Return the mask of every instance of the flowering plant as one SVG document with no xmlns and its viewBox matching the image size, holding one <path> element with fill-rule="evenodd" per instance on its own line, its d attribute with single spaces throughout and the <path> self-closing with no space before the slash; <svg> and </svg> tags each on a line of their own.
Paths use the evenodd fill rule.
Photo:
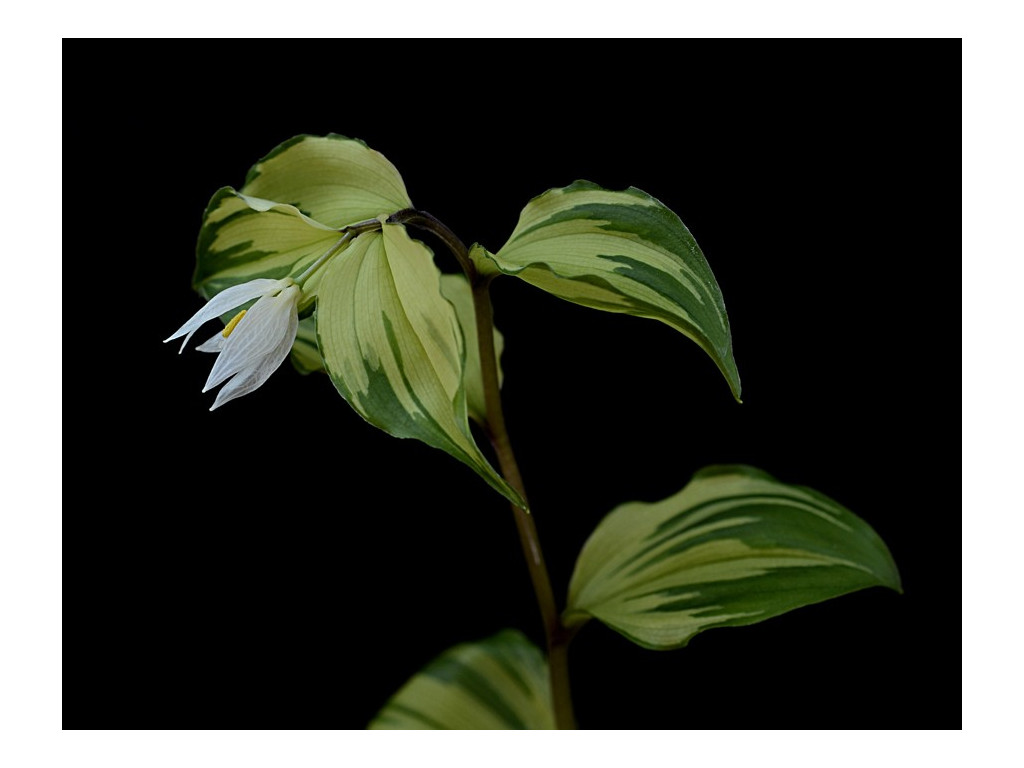
<svg viewBox="0 0 1024 768">
<path fill-rule="evenodd" d="M 569 645 L 579 628 L 594 618 L 645 649 L 677 649 L 708 628 L 751 624 L 806 605 L 876 585 L 900 590 L 898 571 L 885 544 L 865 521 L 824 495 L 744 465 L 717 465 L 698 470 L 679 492 L 655 503 L 624 502 L 612 509 L 580 550 L 565 600 L 555 596 L 501 404 L 501 336 L 494 327 L 490 288 L 495 279 L 516 278 L 558 298 L 589 308 L 658 320 L 689 338 L 711 358 L 737 402 L 742 392 L 723 295 L 705 256 L 680 218 L 653 196 L 635 188 L 613 191 L 582 180 L 530 200 L 505 244 L 493 251 L 478 243 L 468 246 L 436 217 L 414 207 L 396 167 L 360 141 L 333 135 L 294 137 L 256 163 L 240 190 L 226 187 L 213 194 L 200 230 L 193 286 L 207 302 L 166 341 L 183 337 L 182 350 L 200 327 L 219 318 L 225 325 L 197 350 L 218 353 L 203 391 L 220 386 L 213 409 L 258 389 L 289 356 L 300 371 L 325 371 L 342 397 L 367 421 L 392 435 L 419 440 L 464 462 L 511 506 L 543 623 L 546 647 L 539 650 L 516 628 L 452 648 L 410 679 L 369 724 L 376 728 L 574 728 L 568 661 Z M 409 231 L 429 233 L 451 253 L 463 274 L 441 274 L 430 250 Z"/>
</svg>

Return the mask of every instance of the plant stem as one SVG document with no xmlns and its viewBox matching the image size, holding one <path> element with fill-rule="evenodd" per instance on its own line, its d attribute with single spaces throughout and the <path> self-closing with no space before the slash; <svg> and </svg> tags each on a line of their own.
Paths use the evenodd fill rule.
<svg viewBox="0 0 1024 768">
<path fill-rule="evenodd" d="M 497 358 L 494 342 L 493 308 L 490 296 L 490 277 L 481 276 L 474 266 L 462 241 L 440 221 L 426 212 L 407 209 L 390 216 L 387 222 L 410 224 L 430 231 L 442 240 L 451 251 L 466 274 L 472 289 L 486 409 L 487 430 L 505 480 L 526 500 L 527 496 L 521 474 L 512 449 L 505 422 L 499 387 Z M 540 611 L 546 635 L 552 696 L 556 727 L 560 729 L 575 728 L 569 680 L 567 650 L 572 633 L 563 626 L 546 566 L 533 516 L 528 509 L 510 505 Z"/>
<path fill-rule="evenodd" d="M 557 728 L 568 729 L 575 727 L 569 684 L 567 650 L 570 636 L 562 624 L 532 514 L 526 509 L 511 505 L 515 518 L 515 522 L 546 632 L 553 702 Z M 494 344 L 493 308 L 490 298 L 489 278 L 478 280 L 472 285 L 489 433 L 503 476 L 526 501 L 527 497 L 519 469 L 511 445 L 505 424 L 497 373 L 497 361 Z"/>
</svg>

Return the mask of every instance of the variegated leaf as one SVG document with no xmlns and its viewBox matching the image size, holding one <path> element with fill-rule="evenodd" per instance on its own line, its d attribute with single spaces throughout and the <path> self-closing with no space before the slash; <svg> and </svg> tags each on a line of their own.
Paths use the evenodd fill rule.
<svg viewBox="0 0 1024 768">
<path fill-rule="evenodd" d="M 689 337 L 708 353 L 720 369 L 738 401 L 742 389 L 733 355 L 730 325 L 719 286 L 701 250 L 679 217 L 656 199 L 636 188 L 611 192 L 587 181 L 578 181 L 568 187 L 550 190 L 531 201 L 522 212 L 513 234 L 501 249 L 492 254 L 476 244 L 470 253 L 481 272 L 513 274 L 542 289 L 564 299 L 593 308 L 658 319 Z"/>
<path fill-rule="evenodd" d="M 333 134 L 322 137 L 299 135 L 279 145 L 252 167 L 240 192 L 226 186 L 216 192 L 207 207 L 200 232 L 193 286 L 207 299 L 230 286 L 260 277 L 276 278 L 296 277 L 340 240 L 341 227 L 384 216 L 411 205 L 399 172 L 385 157 L 359 141 Z M 303 309 L 311 306 L 316 296 L 319 274 L 315 274 L 304 284 Z"/>
<path fill-rule="evenodd" d="M 339 228 L 359 221 L 385 216 L 412 205 L 399 172 L 383 155 L 367 147 L 362 141 L 335 134 L 324 136 L 300 135 L 285 141 L 256 163 L 249 172 L 241 192 L 247 195 L 293 205 L 318 222 L 334 228 Z"/>
<path fill-rule="evenodd" d="M 441 292 L 452 303 L 464 335 L 466 354 L 464 381 L 469 416 L 481 424 L 486 424 L 486 409 L 479 350 L 476 318 L 471 287 L 467 279 L 462 274 L 446 274 L 441 276 Z M 499 387 L 504 373 L 499 365 L 504 346 L 504 336 L 495 328 L 494 333 L 495 354 L 498 360 L 498 371 Z"/>
<path fill-rule="evenodd" d="M 541 652 L 518 631 L 505 630 L 482 642 L 462 644 L 447 651 L 427 666 L 395 694 L 369 725 L 369 729 L 419 730 L 430 729 L 475 730 L 517 729 L 555 729 L 546 659 Z"/>
<path fill-rule="evenodd" d="M 340 240 L 341 233 L 306 216 L 293 206 L 244 195 L 226 187 L 215 193 L 206 210 L 197 246 L 197 262 L 192 285 L 207 300 L 228 287 L 258 278 L 296 277 L 310 264 Z M 315 286 L 312 282 L 305 287 L 306 305 L 315 297 Z"/>
<path fill-rule="evenodd" d="M 331 263 L 321 281 L 316 321 L 318 344 L 325 365 L 337 389 L 363 418 L 394 436 L 415 438 L 445 451 L 473 468 L 493 487 L 520 507 L 525 503 L 488 463 L 473 440 L 469 425 L 463 375 L 466 356 L 462 333 L 452 305 L 441 295 L 440 276 L 429 251 L 421 242 L 412 240 L 401 225 L 384 225 L 382 231 L 362 234 Z"/>
<path fill-rule="evenodd" d="M 868 524 L 828 497 L 804 487 L 782 484 L 764 472 L 746 466 L 718 466 L 701 470 L 678 494 L 656 503 L 629 502 L 615 509 L 600 523 L 582 549 L 573 574 L 565 620 L 568 625 L 579 624 L 593 616 L 645 648 L 664 649 L 682 646 L 698 632 L 714 627 L 751 624 L 793 609 L 875 585 L 901 590 L 899 574 L 886 545 Z"/>
</svg>

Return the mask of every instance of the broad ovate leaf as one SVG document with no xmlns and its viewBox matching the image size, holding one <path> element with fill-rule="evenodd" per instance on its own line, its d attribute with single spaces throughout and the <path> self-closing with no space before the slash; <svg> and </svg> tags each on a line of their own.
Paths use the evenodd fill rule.
<svg viewBox="0 0 1024 768">
<path fill-rule="evenodd" d="M 299 135 L 279 145 L 252 167 L 241 190 L 225 187 L 216 192 L 206 208 L 198 242 L 194 286 L 207 300 L 226 287 L 260 277 L 295 277 L 338 242 L 344 227 L 412 206 L 398 171 L 383 155 L 367 147 L 363 142 L 334 134 L 326 136 Z M 316 295 L 318 274 L 304 284 L 304 308 L 310 306 Z"/>
<path fill-rule="evenodd" d="M 466 354 L 464 381 L 469 416 L 482 425 L 486 423 L 486 407 L 480 358 L 476 318 L 471 287 L 466 277 L 460 274 L 443 274 L 441 278 L 441 292 L 452 303 L 464 335 Z M 504 336 L 495 328 L 494 333 L 495 352 L 498 362 L 498 373 L 499 387 L 503 378 L 503 372 L 500 366 L 500 360 L 504 347 Z"/>
<path fill-rule="evenodd" d="M 245 195 L 293 205 L 315 220 L 330 227 L 339 228 L 413 206 L 398 170 L 380 153 L 367 147 L 362 141 L 335 134 L 324 136 L 299 135 L 283 142 L 252 167 L 241 190 Z"/>
<path fill-rule="evenodd" d="M 704 629 L 752 624 L 796 608 L 877 585 L 901 591 L 898 571 L 884 542 L 866 522 L 828 497 L 808 488 L 781 483 L 762 471 L 747 466 L 716 466 L 702 470 L 678 493 L 657 503 L 628 502 L 613 510 L 597 527 L 580 552 L 571 581 L 565 622 L 574 626 L 594 617 L 642 646 L 654 649 L 679 648 Z"/>
<path fill-rule="evenodd" d="M 368 421 L 396 437 L 415 438 L 443 450 L 471 467 L 513 503 L 524 507 L 524 502 L 490 465 L 472 438 L 468 419 L 464 374 L 466 352 L 462 333 L 453 306 L 441 294 L 440 273 L 423 243 L 411 239 L 403 226 L 384 224 L 382 231 L 362 234 L 328 266 L 320 284 L 316 316 L 317 341 L 326 368 L 339 393 Z"/>
<path fill-rule="evenodd" d="M 470 255 L 481 272 L 512 274 L 560 298 L 593 308 L 657 319 L 683 333 L 706 351 L 724 375 L 737 401 L 742 389 L 733 353 L 730 325 L 720 288 L 699 246 L 678 216 L 656 199 L 635 187 L 615 192 L 585 181 L 578 181 L 567 187 L 550 190 L 531 201 L 523 211 L 509 240 L 494 254 L 475 244 Z"/>
<path fill-rule="evenodd" d="M 197 245 L 197 261 L 192 285 L 204 298 L 209 299 L 226 288 L 258 278 L 278 279 L 298 276 L 306 267 L 336 244 L 342 236 L 340 232 L 308 217 L 293 206 L 241 194 L 226 186 L 215 193 L 206 209 Z M 306 305 L 315 294 L 315 280 L 305 286 Z"/>
<path fill-rule="evenodd" d="M 505 630 L 481 642 L 462 644 L 448 650 L 428 665 L 395 694 L 369 725 L 370 729 L 417 730 L 431 729 L 462 730 L 532 729 L 555 729 L 547 665 L 544 655 L 517 630 Z"/>
</svg>

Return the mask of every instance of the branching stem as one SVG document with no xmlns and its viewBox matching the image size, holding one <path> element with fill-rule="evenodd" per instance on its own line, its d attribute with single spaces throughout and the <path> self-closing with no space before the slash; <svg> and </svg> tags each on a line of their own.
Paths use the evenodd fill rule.
<svg viewBox="0 0 1024 768">
<path fill-rule="evenodd" d="M 486 408 L 487 430 L 505 480 L 526 500 L 527 496 L 507 431 L 499 388 L 497 357 L 494 342 L 493 308 L 490 296 L 490 276 L 482 276 L 476 269 L 463 242 L 445 225 L 429 213 L 412 209 L 405 209 L 389 216 L 388 223 L 403 223 L 429 231 L 441 240 L 453 254 L 466 274 L 472 289 Z M 556 723 L 559 729 L 570 729 L 575 727 L 569 682 L 567 651 L 571 633 L 563 626 L 542 551 L 534 519 L 529 510 L 511 504 L 521 545 L 537 600 L 546 634 L 551 686 Z"/>
</svg>

